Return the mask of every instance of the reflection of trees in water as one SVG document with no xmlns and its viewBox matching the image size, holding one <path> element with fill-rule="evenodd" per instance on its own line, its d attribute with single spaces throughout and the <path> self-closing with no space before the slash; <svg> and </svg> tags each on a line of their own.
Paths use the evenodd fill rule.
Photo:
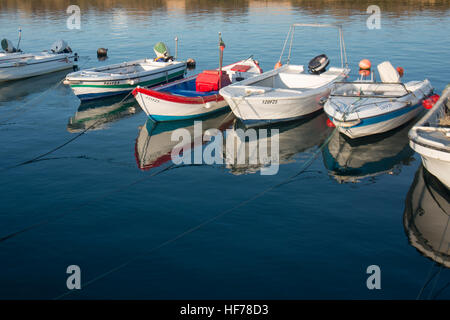
<svg viewBox="0 0 450 320">
<path fill-rule="evenodd" d="M 77 3 L 82 9 L 95 9 L 101 11 L 107 11 L 119 7 L 132 9 L 127 14 L 142 14 L 142 11 L 163 10 L 172 10 L 179 9 L 183 10 L 187 13 L 201 12 L 222 12 L 227 15 L 230 14 L 246 14 L 250 8 L 258 8 L 266 6 L 275 7 L 290 7 L 296 10 L 300 10 L 305 11 L 310 14 L 318 14 L 326 12 L 328 14 L 340 16 L 347 16 L 352 14 L 356 11 L 364 13 L 368 6 L 374 4 L 372 0 L 362 0 L 358 1 L 348 0 L 295 0 L 285 1 L 243 0 L 154 0 L 149 1 L 143 0 L 78 0 Z M 445 11 L 450 9 L 450 2 L 446 0 L 406 0 L 402 1 L 382 0 L 378 0 L 376 4 L 381 8 L 382 12 L 388 12 L 392 14 L 412 14 L 427 10 L 439 12 Z M 72 0 L 2 0 L 0 3 L 0 10 L 20 10 L 24 12 L 32 13 L 40 11 L 64 11 L 69 5 L 74 4 Z"/>
</svg>

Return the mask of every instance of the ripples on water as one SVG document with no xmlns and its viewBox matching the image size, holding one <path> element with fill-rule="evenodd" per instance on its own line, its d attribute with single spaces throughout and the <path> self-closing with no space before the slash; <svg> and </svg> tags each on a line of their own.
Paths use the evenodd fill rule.
<svg viewBox="0 0 450 320">
<path fill-rule="evenodd" d="M 71 297 L 80 298 L 415 298 L 424 284 L 433 261 L 447 268 L 448 253 L 437 245 L 441 236 L 448 245 L 448 236 L 441 228 L 447 216 L 438 210 L 443 206 L 448 215 L 448 193 L 421 168 L 419 157 L 408 146 L 407 133 L 411 124 L 386 135 L 356 144 L 336 135 L 323 150 L 317 150 L 331 131 L 326 125 L 323 113 L 304 121 L 275 126 L 279 131 L 281 169 L 276 176 L 260 176 L 258 166 L 190 166 L 156 173 L 170 166 L 171 132 L 180 126 L 192 130 L 193 122 L 153 125 L 132 99 L 120 105 L 114 99 L 81 105 L 68 88 L 54 85 L 65 76 L 61 73 L 0 85 L 1 168 L 5 168 L 45 153 L 95 124 L 87 133 L 56 152 L 36 162 L 1 172 L 0 237 L 48 219 L 48 223 L 5 242 L 0 251 L 0 298 L 52 298 L 65 291 L 66 266 L 79 264 L 87 281 L 277 184 L 281 185 L 180 240 L 141 258 Z M 80 65 L 85 68 L 152 56 L 154 43 L 163 40 L 174 50 L 174 36 L 179 38 L 179 57 L 197 59 L 197 71 L 217 66 L 217 33 L 221 31 L 226 44 L 225 62 L 230 63 L 253 54 L 265 70 L 270 70 L 278 59 L 289 25 L 294 22 L 343 23 L 351 69 L 356 70 L 359 59 L 368 58 L 377 63 L 387 59 L 405 68 L 405 81 L 428 78 L 439 93 L 448 82 L 449 37 L 449 1 L 381 1 L 382 25 L 381 30 L 367 30 L 365 10 L 371 1 L 78 1 L 82 11 L 81 30 L 67 30 L 65 10 L 71 1 L 5 1 L 0 1 L 0 36 L 16 41 L 18 27 L 23 28 L 22 49 L 29 51 L 47 48 L 57 39 L 64 38 L 82 57 Z M 338 62 L 337 37 L 334 32 L 298 31 L 294 48 L 294 63 L 304 64 L 313 56 L 324 52 Z M 225 112 L 203 120 L 204 128 L 218 127 L 222 130 L 238 128 L 240 124 Z M 366 267 L 372 264 L 380 265 L 382 272 L 382 290 L 375 292 L 366 289 Z M 444 268 L 434 290 L 426 286 L 423 297 L 450 298 L 448 290 L 438 291 L 449 281 L 449 272 Z M 100 63 L 94 55 L 98 47 L 109 48 L 109 59 Z M 306 171 L 292 179 L 315 153 L 317 158 Z M 45 99 L 34 100 L 44 92 Z"/>
</svg>

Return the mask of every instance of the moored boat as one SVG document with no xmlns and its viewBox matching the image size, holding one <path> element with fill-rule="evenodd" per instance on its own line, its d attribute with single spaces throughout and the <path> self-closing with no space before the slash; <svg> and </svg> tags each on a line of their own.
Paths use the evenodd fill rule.
<svg viewBox="0 0 450 320">
<path fill-rule="evenodd" d="M 73 68 L 74 62 L 77 58 L 77 54 L 72 54 L 72 51 L 65 41 L 61 40 L 54 43 L 50 52 L 46 51 L 35 53 L 24 53 L 11 46 L 10 42 L 4 39 L 2 42 L 2 46 L 5 51 L 6 52 L 0 53 L 0 82 L 18 80 L 46 74 Z"/>
<path fill-rule="evenodd" d="M 409 132 L 410 145 L 415 151 L 421 155 L 423 164 L 426 169 L 440 180 L 445 185 L 450 189 L 450 104 L 449 100 L 450 96 L 450 86 L 447 86 L 439 100 L 434 105 L 423 118 L 419 120 Z"/>
<path fill-rule="evenodd" d="M 258 76 L 226 87 L 220 90 L 220 94 L 225 98 L 234 114 L 247 126 L 264 124 L 283 121 L 289 121 L 307 116 L 323 108 L 323 104 L 329 93 L 334 82 L 343 81 L 347 76 L 349 72 L 342 30 L 341 26 L 336 25 L 308 24 L 293 24 L 290 29 L 279 61 L 275 69 L 264 73 Z M 326 55 L 322 54 L 313 58 L 308 65 L 308 71 L 303 65 L 289 65 L 290 53 L 285 65 L 281 66 L 281 60 L 287 40 L 290 36 L 292 45 L 295 27 L 329 27 L 338 28 L 339 34 L 341 61 L 341 67 L 331 67 L 327 70 L 330 61 Z"/>
<path fill-rule="evenodd" d="M 222 74 L 221 82 L 220 86 L 224 86 L 230 83 L 234 83 L 261 73 L 262 71 L 257 61 L 252 58 L 248 58 L 224 67 L 215 70 L 207 70 L 200 74 L 165 85 L 150 89 L 138 87 L 133 91 L 134 96 L 145 113 L 154 121 L 167 121 L 189 119 L 200 117 L 219 111 L 228 107 L 227 103 L 219 93 L 219 82 L 220 74 Z"/>
<path fill-rule="evenodd" d="M 381 82 L 363 81 L 336 83 L 333 88 L 329 97 L 324 106 L 324 110 L 340 132 L 351 138 L 356 138 L 388 132 L 412 120 L 424 110 L 421 106 L 421 102 L 434 92 L 429 80 L 418 81 L 400 82 L 400 75 L 390 62 L 386 61 L 377 66 Z"/>
<path fill-rule="evenodd" d="M 186 72 L 186 63 L 169 56 L 168 51 L 164 44 L 158 43 L 154 49 L 157 56 L 155 59 L 143 59 L 100 67 L 83 70 L 71 73 L 65 78 L 64 83 L 70 86 L 75 95 L 82 101 L 90 100 L 129 93 L 137 86 L 147 87 L 154 86 L 164 83 L 183 78 Z M 157 50 L 161 45 L 164 51 L 161 56 Z"/>
</svg>

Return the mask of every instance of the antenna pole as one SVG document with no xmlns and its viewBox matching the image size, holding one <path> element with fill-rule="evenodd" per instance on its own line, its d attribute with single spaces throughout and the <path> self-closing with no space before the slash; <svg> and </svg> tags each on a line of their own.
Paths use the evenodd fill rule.
<svg viewBox="0 0 450 320">
<path fill-rule="evenodd" d="M 174 40 L 175 40 L 175 60 L 177 60 L 178 54 L 178 37 L 176 36 Z"/>
<path fill-rule="evenodd" d="M 20 27 L 19 28 L 19 37 L 17 47 L 18 52 L 19 50 L 19 49 L 21 38 L 22 31 Z"/>
</svg>

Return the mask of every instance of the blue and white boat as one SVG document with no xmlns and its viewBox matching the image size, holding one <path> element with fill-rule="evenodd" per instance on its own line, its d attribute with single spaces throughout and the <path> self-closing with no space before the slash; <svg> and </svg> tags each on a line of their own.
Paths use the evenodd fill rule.
<svg viewBox="0 0 450 320">
<path fill-rule="evenodd" d="M 412 81 L 405 83 L 400 83 L 400 76 L 397 71 L 388 61 L 377 66 L 381 82 L 365 81 L 336 83 L 332 89 L 330 96 L 324 106 L 324 110 L 340 132 L 351 138 L 357 138 L 386 132 L 394 129 L 417 117 L 424 109 L 421 104 L 423 100 L 433 93 L 433 89 L 428 79 L 417 81 Z"/>
</svg>

